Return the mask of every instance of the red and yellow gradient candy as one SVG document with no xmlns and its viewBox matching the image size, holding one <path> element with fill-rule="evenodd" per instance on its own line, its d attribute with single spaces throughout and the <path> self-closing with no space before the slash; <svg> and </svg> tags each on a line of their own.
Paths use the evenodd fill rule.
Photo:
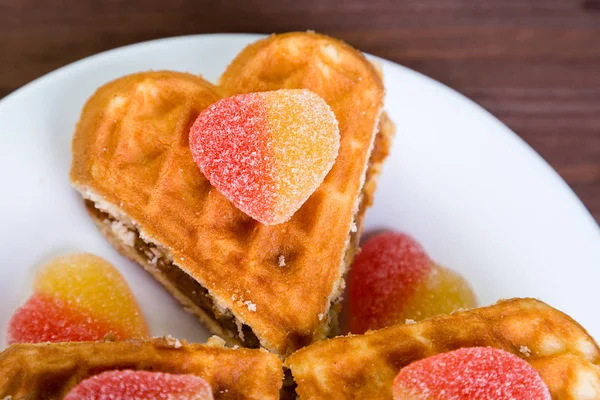
<svg viewBox="0 0 600 400">
<path fill-rule="evenodd" d="M 147 326 L 139 308 L 126 282 L 120 274 L 111 264 L 99 257 L 89 254 L 74 254 L 55 258 L 42 268 L 37 275 L 34 284 L 34 293 L 25 304 L 16 311 L 9 324 L 8 335 L 8 343 L 27 343 L 101 340 L 109 334 L 120 340 L 148 336 Z"/>
<path fill-rule="evenodd" d="M 189 142 L 193 158 L 210 183 L 243 212 L 266 225 L 278 224 L 287 221 L 302 205 L 319 186 L 334 164 L 340 145 L 340 137 L 337 119 L 328 104 L 316 94 L 307 90 L 278 90 L 274 91 L 237 95 L 217 102 L 201 113 L 190 130 Z"/>
<path fill-rule="evenodd" d="M 213 400 L 212 388 L 206 380 L 197 376 L 186 374 L 179 375 L 175 374 L 156 372 L 125 370 L 114 370 L 101 373 L 83 381 L 70 391 L 64 399 L 69 400 L 153 400 L 161 399 L 178 400 Z"/>
<path fill-rule="evenodd" d="M 353 334 L 381 328 L 410 320 L 416 321 L 442 314 L 447 314 L 462 308 L 471 308 L 477 305 L 475 296 L 469 285 L 462 276 L 431 261 L 423 248 L 411 236 L 392 232 L 386 232 L 374 236 L 365 243 L 353 264 L 349 281 L 350 321 L 350 330 Z"/>
<path fill-rule="evenodd" d="M 473 400 L 551 400 L 548 388 L 539 375 L 528 363 L 516 356 L 503 350 L 486 347 L 475 347 L 461 349 L 433 356 L 413 363 L 402 369 L 393 381 L 393 400 L 429 400 L 434 399 Z"/>
</svg>

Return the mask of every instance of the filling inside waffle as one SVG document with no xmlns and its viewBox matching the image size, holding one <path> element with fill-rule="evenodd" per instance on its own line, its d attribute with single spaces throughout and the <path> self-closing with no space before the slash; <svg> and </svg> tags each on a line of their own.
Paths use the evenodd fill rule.
<svg viewBox="0 0 600 400">
<path fill-rule="evenodd" d="M 131 245 L 140 256 L 151 266 L 173 287 L 184 296 L 195 306 L 202 310 L 227 332 L 246 347 L 251 348 L 261 347 L 259 341 L 249 326 L 242 324 L 230 313 L 219 309 L 210 295 L 207 289 L 169 260 L 157 246 L 142 239 L 138 230 L 133 227 L 126 227 L 128 239 L 124 241 L 126 245 Z M 94 202 L 86 200 L 87 209 L 95 214 L 95 218 L 109 225 L 122 223 L 110 214 L 97 208 Z"/>
</svg>

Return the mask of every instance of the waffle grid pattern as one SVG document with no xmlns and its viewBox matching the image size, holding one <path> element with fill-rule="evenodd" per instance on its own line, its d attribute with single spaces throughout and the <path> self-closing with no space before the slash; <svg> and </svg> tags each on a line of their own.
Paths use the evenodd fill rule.
<svg viewBox="0 0 600 400">
<path fill-rule="evenodd" d="M 488 346 L 508 351 L 528 361 L 539 373 L 549 388 L 554 399 L 574 400 L 595 399 L 600 390 L 600 350 L 594 341 L 582 327 L 568 316 L 537 300 L 531 299 L 514 299 L 500 302 L 492 306 L 442 316 L 412 324 L 402 324 L 357 336 L 340 337 L 306 347 L 286 359 L 285 363 L 291 370 L 297 385 L 297 392 L 302 400 L 319 399 L 345 400 L 350 399 L 392 399 L 391 383 L 402 367 L 420 359 L 465 347 Z"/>
</svg>

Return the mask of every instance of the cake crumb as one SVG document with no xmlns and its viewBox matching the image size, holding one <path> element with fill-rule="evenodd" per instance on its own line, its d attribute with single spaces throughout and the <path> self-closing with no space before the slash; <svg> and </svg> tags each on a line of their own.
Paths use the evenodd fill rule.
<svg viewBox="0 0 600 400">
<path fill-rule="evenodd" d="M 322 321 L 324 317 L 324 314 L 323 313 L 319 313 L 318 316 L 319 321 Z"/>
<path fill-rule="evenodd" d="M 521 345 L 523 346 L 520 346 L 519 350 L 524 356 L 529 357 L 531 356 L 531 351 L 527 346 Z"/>
<path fill-rule="evenodd" d="M 406 319 L 405 322 L 405 324 L 409 325 L 411 324 L 415 324 L 416 321 L 412 319 Z"/>
<path fill-rule="evenodd" d="M 226 341 L 220 337 L 215 335 L 213 335 L 207 340 L 206 344 L 211 347 L 224 347 L 226 343 Z"/>
<path fill-rule="evenodd" d="M 231 348 L 234 350 L 236 350 L 240 348 L 240 346 L 239 345 L 235 345 Z"/>
<path fill-rule="evenodd" d="M 175 338 L 169 334 L 170 335 L 165 336 L 165 340 L 168 346 L 172 347 L 173 348 L 178 349 L 182 347 L 182 343 L 176 338 Z"/>
<path fill-rule="evenodd" d="M 121 222 L 116 220 L 111 222 L 111 229 L 113 233 L 123 242 L 123 244 L 128 246 L 133 247 L 135 243 L 135 233 L 131 231 Z"/>
<path fill-rule="evenodd" d="M 237 328 L 239 338 L 243 341 L 245 340 L 244 334 L 243 331 L 243 324 L 237 319 L 234 321 Z"/>
<path fill-rule="evenodd" d="M 356 233 L 358 230 L 356 223 L 353 221 L 350 226 L 350 230 L 352 233 Z"/>
<path fill-rule="evenodd" d="M 246 302 L 245 300 L 243 304 L 246 305 L 249 311 L 256 312 L 257 309 L 256 304 L 252 303 L 251 301 L 247 300 Z"/>
<path fill-rule="evenodd" d="M 284 255 L 280 255 L 278 259 L 278 264 L 281 268 L 282 267 L 286 266 L 286 263 Z"/>
</svg>

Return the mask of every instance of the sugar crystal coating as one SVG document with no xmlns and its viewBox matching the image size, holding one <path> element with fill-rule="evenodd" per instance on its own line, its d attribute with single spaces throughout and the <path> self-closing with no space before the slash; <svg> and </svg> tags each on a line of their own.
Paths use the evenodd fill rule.
<svg viewBox="0 0 600 400">
<path fill-rule="evenodd" d="M 18 343 L 62 342 L 73 341 L 93 341 L 102 340 L 108 333 L 112 334 L 118 339 L 125 339 L 126 335 L 121 332 L 119 327 L 111 326 L 109 322 L 98 319 L 76 310 L 60 299 L 42 294 L 33 294 L 26 303 L 17 310 L 10 321 L 7 335 L 9 344 Z"/>
<path fill-rule="evenodd" d="M 260 222 L 269 225 L 285 222 L 293 215 L 319 186 L 334 164 L 339 149 L 340 139 L 337 120 L 332 110 L 322 98 L 309 90 L 278 90 L 274 91 L 237 95 L 217 102 L 201 113 L 190 130 L 190 147 L 194 160 L 208 180 L 239 209 Z"/>
<path fill-rule="evenodd" d="M 405 319 L 410 319 L 418 321 L 439 315 L 449 314 L 460 309 L 469 309 L 477 306 L 477 300 L 469 284 L 461 275 L 456 272 L 443 267 L 432 262 L 432 268 L 420 285 L 417 286 L 412 295 L 404 304 L 402 311 L 399 315 L 400 320 Z"/>
<path fill-rule="evenodd" d="M 374 236 L 366 242 L 353 264 L 349 281 L 350 313 L 350 330 L 354 333 L 362 333 L 368 330 L 378 329 L 409 320 L 416 321 L 441 314 L 447 314 L 461 308 L 470 308 L 476 306 L 476 299 L 468 283 L 458 274 L 432 262 L 422 247 L 410 236 L 393 232 L 385 232 Z"/>
<path fill-rule="evenodd" d="M 149 335 L 144 319 L 127 284 L 117 270 L 110 264 L 101 258 L 88 254 L 74 254 L 54 258 L 37 273 L 34 285 L 34 293 L 27 302 L 16 311 L 9 324 L 8 333 L 9 343 L 26 342 L 30 343 L 43 342 L 81 341 L 100 340 L 109 335 L 121 340 Z"/>
<path fill-rule="evenodd" d="M 81 382 L 66 395 L 65 400 L 153 400 L 158 399 L 181 400 L 213 400 L 212 388 L 203 378 L 187 374 L 181 375 L 157 372 L 122 370 L 118 371 L 108 371 L 91 377 Z"/>
<path fill-rule="evenodd" d="M 528 363 L 516 356 L 503 350 L 486 347 L 475 347 L 461 349 L 433 356 L 413 363 L 402 369 L 393 381 L 393 400 L 443 400 L 447 399 L 458 400 L 551 400 L 549 390 L 539 375 Z"/>
</svg>

